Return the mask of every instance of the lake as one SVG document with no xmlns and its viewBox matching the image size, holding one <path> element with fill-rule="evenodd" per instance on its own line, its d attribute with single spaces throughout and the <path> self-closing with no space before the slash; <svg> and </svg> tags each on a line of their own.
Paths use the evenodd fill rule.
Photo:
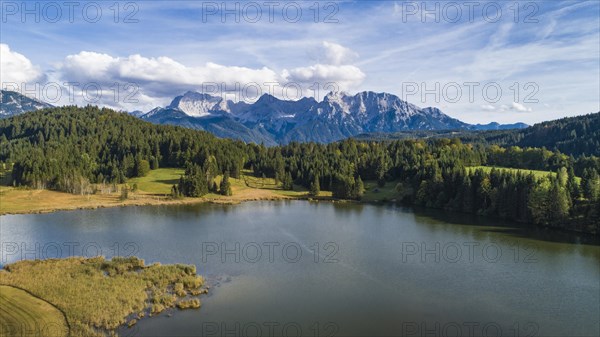
<svg viewBox="0 0 600 337">
<path fill-rule="evenodd" d="M 197 205 L 112 208 L 42 214 L 1 216 L 0 221 L 2 265 L 21 259 L 64 257 L 75 255 L 136 255 L 150 262 L 195 264 L 211 287 L 209 295 L 203 296 L 201 310 L 178 312 L 140 321 L 134 328 L 120 331 L 123 336 L 471 336 L 600 336 L 600 248 L 598 239 L 544 229 L 524 228 L 517 224 L 439 211 L 417 211 L 390 205 L 386 206 L 298 201 L 277 202 L 250 202 L 237 205 Z"/>
</svg>

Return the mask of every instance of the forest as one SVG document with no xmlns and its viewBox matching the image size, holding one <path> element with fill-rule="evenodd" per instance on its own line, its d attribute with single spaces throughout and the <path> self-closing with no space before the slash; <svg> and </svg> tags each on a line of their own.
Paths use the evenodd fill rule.
<svg viewBox="0 0 600 337">
<path fill-rule="evenodd" d="M 123 183 L 129 178 L 145 175 L 148 171 L 161 167 L 185 168 L 185 174 L 173 188 L 173 196 L 197 197 L 218 189 L 223 194 L 232 193 L 225 178 L 218 187 L 214 179 L 219 176 L 239 178 L 243 169 L 252 170 L 256 176 L 274 178 L 288 190 L 300 185 L 316 196 L 321 191 L 331 191 L 334 198 L 361 200 L 365 181 L 376 181 L 379 186 L 394 185 L 401 203 L 490 216 L 544 226 L 600 234 L 600 158 L 566 145 L 545 148 L 491 145 L 485 141 L 445 138 L 364 141 L 351 139 L 329 144 L 297 143 L 273 147 L 217 138 L 208 133 L 184 128 L 151 124 L 126 114 L 90 106 L 82 108 L 71 106 L 28 113 L 0 121 L 0 164 L 4 171 L 11 172 L 10 180 L 13 185 L 52 189 L 72 193 L 94 193 L 94 184 Z M 586 137 L 586 133 L 597 133 L 598 128 L 573 126 L 595 124 L 596 115 L 588 115 L 592 122 L 564 123 L 560 134 L 576 135 L 597 142 L 598 138 Z M 516 170 L 482 170 L 479 166 L 512 168 Z M 541 176 L 516 169 L 550 171 Z M 539 137 L 546 138 L 555 131 L 548 131 Z M 522 142 L 534 136 L 526 136 L 518 141 Z"/>
<path fill-rule="evenodd" d="M 478 143 L 491 145 L 529 147 L 544 147 L 550 150 L 556 150 L 576 156 L 600 156 L 600 112 L 581 116 L 564 118 L 540 123 L 523 129 L 476 131 L 467 130 L 409 131 L 386 134 L 366 134 L 356 137 L 363 140 L 385 140 L 427 138 L 443 138 L 454 137 L 468 143 Z"/>
</svg>

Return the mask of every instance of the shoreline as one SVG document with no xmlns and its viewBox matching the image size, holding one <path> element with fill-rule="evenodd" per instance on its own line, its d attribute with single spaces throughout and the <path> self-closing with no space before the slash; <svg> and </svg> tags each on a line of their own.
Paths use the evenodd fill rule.
<svg viewBox="0 0 600 337">
<path fill-rule="evenodd" d="M 249 188 L 239 191 L 232 196 L 224 196 L 213 194 L 197 198 L 172 199 L 168 196 L 144 193 L 136 194 L 126 200 L 121 200 L 118 194 L 103 194 L 84 196 L 47 190 L 11 189 L 0 191 L 0 216 L 36 214 L 46 214 L 59 212 L 135 206 L 192 205 L 200 204 L 235 205 L 248 202 L 259 201 L 271 201 L 300 200 L 317 202 L 322 201 L 337 203 L 348 203 L 377 205 L 389 203 L 394 203 L 395 200 L 362 200 L 364 201 L 336 199 L 328 195 L 322 195 L 317 197 L 309 196 L 306 191 L 296 191 L 292 194 L 282 194 L 270 189 Z M 35 194 L 40 199 L 48 200 L 54 197 L 59 198 L 44 206 L 33 207 L 29 198 L 25 208 L 4 210 L 4 204 L 9 198 L 5 195 L 10 192 L 22 194 Z M 537 228 L 598 237 L 599 234 L 582 230 L 571 229 L 548 226 L 539 226 L 530 224 L 518 223 L 522 225 L 528 225 Z M 471 214 L 461 212 L 449 211 L 454 214 Z M 428 210 L 437 210 L 434 208 L 424 208 Z"/>
<path fill-rule="evenodd" d="M 108 202 L 102 202 L 98 203 L 94 202 L 90 204 L 58 205 L 18 210 L 5 210 L 0 207 L 0 216 L 11 215 L 40 214 L 44 214 L 64 211 L 87 210 L 122 207 L 137 206 L 185 205 L 205 204 L 216 204 L 231 205 L 240 204 L 245 202 L 258 201 L 304 200 L 310 200 L 309 196 L 290 196 L 273 193 L 270 195 L 261 196 L 223 197 L 205 197 L 195 198 L 173 199 L 161 196 L 161 197 L 147 195 L 143 195 L 139 198 L 134 198 L 123 201 L 118 200 L 111 200 Z M 80 197 L 82 202 L 86 202 L 86 197 L 74 195 L 74 197 Z M 103 196 L 107 198 L 113 196 Z M 3 201 L 4 200 L 0 200 L 0 205 Z M 52 192 L 55 193 L 63 193 L 61 192 Z"/>
</svg>

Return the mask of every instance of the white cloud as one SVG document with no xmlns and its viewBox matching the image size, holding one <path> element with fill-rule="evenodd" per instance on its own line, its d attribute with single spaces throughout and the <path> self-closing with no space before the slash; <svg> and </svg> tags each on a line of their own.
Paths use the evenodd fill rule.
<svg viewBox="0 0 600 337">
<path fill-rule="evenodd" d="M 524 105 L 519 103 L 513 102 L 511 105 L 511 109 L 520 112 L 531 112 L 533 111 L 532 108 L 525 107 Z"/>
<path fill-rule="evenodd" d="M 333 65 L 337 65 L 348 64 L 352 62 L 358 58 L 358 54 L 352 50 L 341 45 L 334 43 L 323 41 L 322 44 L 324 58 L 327 64 Z"/>
<path fill-rule="evenodd" d="M 494 111 L 497 109 L 492 105 L 489 104 L 485 105 L 481 105 L 481 107 L 483 110 L 490 111 Z"/>
<path fill-rule="evenodd" d="M 319 47 L 321 55 L 319 63 L 308 66 L 297 67 L 283 70 L 282 77 L 287 83 L 294 83 L 306 88 L 314 88 L 316 83 L 318 83 L 322 92 L 351 90 L 358 87 L 363 82 L 366 77 L 365 73 L 361 69 L 356 66 L 351 64 L 358 56 L 356 52 L 339 44 L 323 41 Z M 320 97 L 315 98 L 320 99 Z"/>
<path fill-rule="evenodd" d="M 0 82 L 2 88 L 17 90 L 21 88 L 26 84 L 30 84 L 35 82 L 44 80 L 44 76 L 38 67 L 33 65 L 31 61 L 28 58 L 21 54 L 11 50 L 7 44 L 0 44 Z"/>
<path fill-rule="evenodd" d="M 365 75 L 357 66 L 342 63 L 351 61 L 357 55 L 349 49 L 335 43 L 323 42 L 322 45 L 327 63 L 284 69 L 279 73 L 269 67 L 253 68 L 234 66 L 227 66 L 209 62 L 201 66 L 188 66 L 168 57 L 149 58 L 138 54 L 125 57 L 114 57 L 110 55 L 87 51 L 67 56 L 57 68 L 58 77 L 61 81 L 78 83 L 73 96 L 81 96 L 81 88 L 87 84 L 103 88 L 102 100 L 92 103 L 127 109 L 148 109 L 158 105 L 165 105 L 174 97 L 188 90 L 193 90 L 231 97 L 231 93 L 241 100 L 252 100 L 262 93 L 267 93 L 292 99 L 319 93 L 307 89 L 317 83 L 323 91 L 352 89 L 363 82 Z M 116 101 L 114 93 L 115 82 L 122 86 L 132 82 L 138 89 L 136 96 L 141 106 L 135 106 L 129 102 Z M 287 97 L 285 86 L 291 84 L 301 87 L 302 91 L 297 97 Z M 124 96 L 122 92 L 117 98 L 121 100 Z"/>
<path fill-rule="evenodd" d="M 221 65 L 209 62 L 202 66 L 187 66 L 168 57 L 149 58 L 139 55 L 133 55 L 126 57 L 115 57 L 105 54 L 84 51 L 74 55 L 67 56 L 59 68 L 60 78 L 64 81 L 80 83 L 75 87 L 80 89 L 85 85 L 93 84 L 105 91 L 115 90 L 115 82 L 122 86 L 130 84 L 137 88 L 136 98 L 143 106 L 136 106 L 131 102 L 121 102 L 125 92 L 118 96 L 118 101 L 109 93 L 107 99 L 97 103 L 115 107 L 120 107 L 130 109 L 147 109 L 157 105 L 164 105 L 177 95 L 189 90 L 205 91 L 209 90 L 214 93 L 222 94 L 250 89 L 255 91 L 254 84 L 266 93 L 269 85 L 281 82 L 281 77 L 274 71 L 266 67 L 255 69 L 244 67 Z M 79 96 L 79 92 L 75 92 L 75 96 Z"/>
<path fill-rule="evenodd" d="M 332 83 L 338 86 L 340 90 L 346 90 L 357 86 L 362 83 L 366 76 L 358 67 L 351 65 L 332 65 L 318 64 L 306 67 L 300 67 L 284 71 L 283 77 L 287 79 L 290 82 L 301 83 L 305 84 L 320 83 L 324 85 L 328 83 Z"/>
<path fill-rule="evenodd" d="M 192 67 L 184 65 L 168 57 L 148 58 L 138 55 L 132 55 L 128 57 L 115 57 L 105 54 L 84 51 L 76 55 L 67 56 L 61 68 L 63 76 L 70 79 L 76 79 L 86 81 L 132 81 L 141 85 L 155 82 L 159 82 L 164 85 L 174 84 L 178 85 L 201 86 L 207 83 L 224 83 L 233 87 L 237 83 L 261 83 L 277 81 L 279 76 L 273 71 L 265 67 L 258 69 L 254 69 L 243 67 L 221 65 L 208 62 L 204 66 Z"/>
</svg>

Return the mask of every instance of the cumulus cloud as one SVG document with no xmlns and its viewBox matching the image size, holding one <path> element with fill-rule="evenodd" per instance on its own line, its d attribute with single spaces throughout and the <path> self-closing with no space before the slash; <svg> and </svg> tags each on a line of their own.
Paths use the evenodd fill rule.
<svg viewBox="0 0 600 337">
<path fill-rule="evenodd" d="M 208 63 L 202 66 L 192 67 L 184 65 L 168 57 L 148 58 L 138 55 L 132 55 L 128 57 L 113 57 L 109 55 L 90 52 L 82 52 L 76 55 L 67 56 L 61 68 L 64 77 L 77 80 L 116 81 L 132 81 L 141 85 L 159 82 L 163 85 L 181 85 L 191 87 L 201 86 L 207 83 L 224 83 L 233 86 L 237 83 L 260 83 L 279 80 L 277 74 L 268 68 L 255 69 L 233 66 L 225 66 L 213 63 Z"/>
<path fill-rule="evenodd" d="M 338 86 L 340 90 L 348 89 L 359 85 L 364 80 L 365 75 L 358 67 L 351 65 L 332 65 L 319 64 L 306 67 L 300 67 L 285 71 L 283 76 L 290 82 L 309 84 L 314 83 L 320 83 L 324 85 L 328 83 L 331 83 Z"/>
<path fill-rule="evenodd" d="M 511 110 L 514 110 L 520 112 L 531 112 L 534 110 L 531 108 L 525 107 L 524 105 L 519 103 L 513 102 L 511 105 Z"/>
<path fill-rule="evenodd" d="M 209 89 L 215 93 L 219 94 L 244 90 L 250 88 L 255 91 L 268 90 L 268 86 L 280 82 L 281 77 L 274 71 L 266 67 L 255 69 L 244 67 L 219 65 L 215 63 L 207 63 L 201 66 L 187 66 L 167 57 L 148 58 L 140 55 L 133 55 L 126 57 L 115 57 L 105 54 L 84 51 L 74 55 L 67 56 L 59 69 L 63 81 L 78 82 L 78 88 L 82 88 L 86 84 L 105 89 L 113 88 L 115 83 L 132 86 L 136 92 L 135 96 L 139 96 L 148 105 L 163 105 L 177 95 L 189 90 L 205 91 Z M 136 102 L 124 102 L 132 104 Z"/>
<path fill-rule="evenodd" d="M 224 96 L 230 99 L 251 101 L 266 93 L 288 99 L 294 99 L 312 95 L 319 96 L 327 91 L 349 90 L 356 87 L 364 81 L 366 75 L 357 67 L 349 63 L 358 56 L 351 50 L 336 43 L 322 42 L 320 46 L 324 56 L 315 64 L 276 71 L 267 67 L 254 68 L 224 65 L 210 62 L 200 65 L 192 66 L 181 63 L 169 57 L 146 57 L 138 54 L 127 56 L 117 56 L 90 51 L 84 51 L 68 56 L 48 70 L 49 80 L 39 68 L 34 66 L 26 57 L 10 50 L 7 45 L 2 44 L 2 82 L 28 83 L 44 79 L 46 86 L 49 82 L 53 87 L 58 87 L 58 98 L 38 97 L 55 105 L 68 104 L 75 104 L 79 105 L 92 104 L 127 110 L 149 110 L 157 106 L 165 106 L 175 97 L 189 90 Z M 291 85 L 300 89 L 293 97 L 288 89 Z M 315 84 L 319 86 L 318 91 L 314 90 Z"/>
<path fill-rule="evenodd" d="M 493 105 L 487 104 L 485 105 L 481 105 L 481 107 L 483 110 L 490 111 L 495 111 L 496 109 Z"/>
<path fill-rule="evenodd" d="M 296 99 L 314 93 L 308 88 L 318 83 L 323 91 L 336 90 L 347 90 L 358 86 L 365 79 L 365 74 L 356 66 L 342 63 L 351 61 L 357 55 L 349 49 L 334 43 L 322 42 L 326 63 L 322 63 L 289 69 L 284 69 L 279 73 L 267 67 L 253 68 L 234 66 L 227 66 L 209 62 L 201 66 L 187 66 L 168 57 L 147 58 L 141 55 L 133 55 L 126 57 L 116 57 L 106 54 L 87 51 L 67 56 L 58 69 L 61 80 L 78 83 L 79 89 L 86 84 L 92 83 L 104 90 L 101 96 L 109 99 L 93 103 L 116 107 L 123 104 L 111 104 L 110 100 L 114 100 L 114 95 L 105 95 L 104 91 L 114 90 L 114 83 L 126 84 L 130 83 L 136 86 L 136 93 L 145 109 L 153 105 L 165 105 L 172 98 L 188 90 L 193 90 L 224 95 L 237 94 L 237 98 L 242 100 L 253 99 L 264 92 L 283 97 L 282 92 L 287 92 L 284 88 L 292 84 L 303 89 L 297 96 L 284 98 Z M 80 92 L 76 92 L 74 96 L 79 96 Z"/>
<path fill-rule="evenodd" d="M 324 58 L 327 64 L 334 65 L 339 65 L 352 63 L 354 61 L 358 58 L 358 54 L 352 50 L 341 45 L 334 43 L 323 41 L 322 46 Z"/>
<path fill-rule="evenodd" d="M 366 76 L 361 69 L 351 63 L 359 56 L 356 52 L 339 44 L 323 41 L 320 46 L 320 60 L 317 64 L 287 69 L 282 72 L 282 77 L 289 83 L 295 83 L 300 85 L 309 87 L 316 83 L 321 84 L 323 91 L 338 91 L 349 90 L 358 87 L 364 80 Z"/>
<path fill-rule="evenodd" d="M 43 81 L 45 77 L 39 68 L 39 67 L 33 65 L 28 58 L 21 54 L 11 50 L 7 44 L 0 44 L 0 77 L 1 87 L 7 89 L 18 90 L 26 84 L 30 84 L 39 81 Z"/>
</svg>

